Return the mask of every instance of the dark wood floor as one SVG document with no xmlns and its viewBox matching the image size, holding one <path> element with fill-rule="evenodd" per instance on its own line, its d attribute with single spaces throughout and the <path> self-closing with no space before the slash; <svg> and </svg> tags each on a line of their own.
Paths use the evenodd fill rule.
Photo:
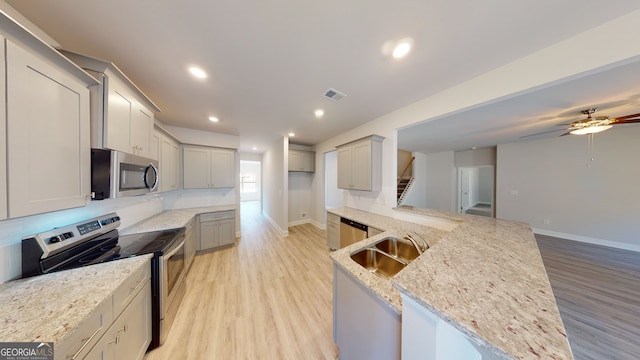
<svg viewBox="0 0 640 360">
<path fill-rule="evenodd" d="M 588 244 L 540 235 L 535 235 L 558 304 L 575 360 L 640 360 L 640 253 Z"/>
</svg>

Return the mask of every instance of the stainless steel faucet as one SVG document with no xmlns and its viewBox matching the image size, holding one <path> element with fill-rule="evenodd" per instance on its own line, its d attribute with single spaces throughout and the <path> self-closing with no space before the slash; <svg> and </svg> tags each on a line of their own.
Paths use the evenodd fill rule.
<svg viewBox="0 0 640 360">
<path fill-rule="evenodd" d="M 406 237 L 412 244 L 415 247 L 419 254 L 421 254 L 429 248 L 429 246 L 426 240 L 419 234 L 415 232 L 413 233 L 418 236 L 422 242 L 422 246 L 420 246 L 411 234 L 407 234 Z"/>
</svg>

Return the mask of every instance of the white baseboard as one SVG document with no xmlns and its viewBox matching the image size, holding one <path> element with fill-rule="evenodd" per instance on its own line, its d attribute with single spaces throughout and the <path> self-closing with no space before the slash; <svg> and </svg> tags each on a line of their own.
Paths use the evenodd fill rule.
<svg viewBox="0 0 640 360">
<path fill-rule="evenodd" d="M 262 214 L 270 223 L 280 235 L 280 236 L 284 237 L 288 237 L 289 233 L 288 234 L 288 230 L 284 230 L 279 227 L 278 225 L 266 212 L 262 211 Z"/>
<path fill-rule="evenodd" d="M 304 224 L 309 223 L 311 222 L 309 218 L 306 218 L 308 219 L 304 219 L 290 222 L 288 224 L 289 227 L 294 226 L 300 225 Z"/>
<path fill-rule="evenodd" d="M 597 245 L 632 251 L 636 252 L 640 252 L 640 245 L 631 244 L 601 239 L 582 236 L 578 235 L 570 234 L 563 233 L 540 229 L 532 228 L 533 232 L 537 234 L 561 238 L 576 241 Z"/>
</svg>

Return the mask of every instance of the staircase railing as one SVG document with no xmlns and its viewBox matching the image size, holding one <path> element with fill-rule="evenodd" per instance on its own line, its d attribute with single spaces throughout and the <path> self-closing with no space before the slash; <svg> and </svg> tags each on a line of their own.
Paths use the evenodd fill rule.
<svg viewBox="0 0 640 360">
<path fill-rule="evenodd" d="M 409 162 L 405 167 L 401 174 L 398 176 L 397 180 L 397 184 L 399 184 L 401 179 L 402 179 L 404 175 L 410 167 L 415 159 L 415 158 L 416 157 L 412 156 Z"/>
</svg>

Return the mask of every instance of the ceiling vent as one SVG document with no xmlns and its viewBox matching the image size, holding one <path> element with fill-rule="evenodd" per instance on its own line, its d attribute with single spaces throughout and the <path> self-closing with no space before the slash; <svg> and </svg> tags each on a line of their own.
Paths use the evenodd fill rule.
<svg viewBox="0 0 640 360">
<path fill-rule="evenodd" d="M 339 102 L 342 99 L 347 96 L 347 95 L 335 89 L 331 88 L 329 88 L 324 94 L 323 96 L 335 102 Z"/>
</svg>

